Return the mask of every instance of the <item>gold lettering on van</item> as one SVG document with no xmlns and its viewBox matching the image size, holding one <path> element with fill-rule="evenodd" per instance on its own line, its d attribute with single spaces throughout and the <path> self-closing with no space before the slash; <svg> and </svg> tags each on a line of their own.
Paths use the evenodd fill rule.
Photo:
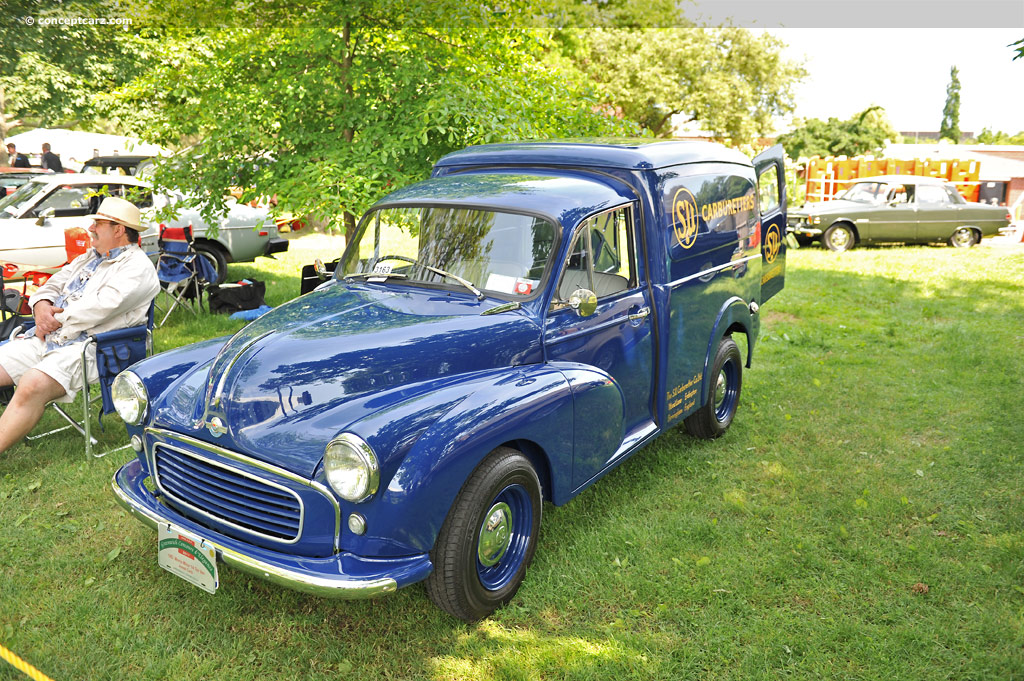
<svg viewBox="0 0 1024 681">
<path fill-rule="evenodd" d="M 707 222 L 720 218 L 737 214 L 738 213 L 753 210 L 755 205 L 755 198 L 753 194 L 748 194 L 740 197 L 728 199 L 705 205 L 701 208 L 701 217 Z"/>
<path fill-rule="evenodd" d="M 781 247 L 781 238 L 779 226 L 776 224 L 771 224 L 768 229 L 764 241 L 764 254 L 766 262 L 770 264 L 776 259 Z"/>
<path fill-rule="evenodd" d="M 674 221 L 673 228 L 677 241 L 682 248 L 689 249 L 695 243 L 698 231 L 698 211 L 695 198 L 689 190 L 684 187 L 677 190 L 673 199 L 672 209 Z"/>
</svg>

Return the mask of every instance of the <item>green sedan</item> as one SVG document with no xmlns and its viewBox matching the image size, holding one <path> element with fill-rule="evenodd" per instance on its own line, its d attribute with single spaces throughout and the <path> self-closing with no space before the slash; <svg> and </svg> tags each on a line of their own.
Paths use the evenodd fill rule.
<svg viewBox="0 0 1024 681">
<path fill-rule="evenodd" d="M 1006 208 L 964 201 L 952 183 L 932 177 L 904 176 L 879 176 L 860 179 L 835 200 L 819 203 L 811 203 L 789 211 L 788 230 L 804 241 L 820 239 L 823 245 L 833 251 L 846 251 L 858 244 L 891 242 L 914 243 L 946 242 L 955 247 L 966 248 L 978 243 L 982 237 L 993 235 L 1009 224 L 1011 217 Z"/>
</svg>

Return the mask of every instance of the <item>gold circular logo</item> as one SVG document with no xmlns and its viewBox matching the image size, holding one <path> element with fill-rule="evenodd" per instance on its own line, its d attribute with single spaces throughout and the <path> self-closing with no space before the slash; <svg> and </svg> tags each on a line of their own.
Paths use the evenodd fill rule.
<svg viewBox="0 0 1024 681">
<path fill-rule="evenodd" d="M 781 245 L 781 238 L 779 226 L 776 224 L 771 224 L 767 230 L 764 241 L 764 253 L 767 263 L 771 264 L 776 258 L 779 252 Z"/>
<path fill-rule="evenodd" d="M 684 187 L 679 189 L 675 194 L 672 207 L 673 217 L 673 228 L 677 241 L 682 248 L 687 249 L 693 246 L 697 237 L 699 221 L 696 200 L 692 193 Z"/>
</svg>

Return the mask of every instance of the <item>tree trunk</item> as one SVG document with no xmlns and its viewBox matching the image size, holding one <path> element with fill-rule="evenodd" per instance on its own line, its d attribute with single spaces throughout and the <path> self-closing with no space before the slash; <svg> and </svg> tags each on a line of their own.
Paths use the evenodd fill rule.
<svg viewBox="0 0 1024 681">
<path fill-rule="evenodd" d="M 345 241 L 346 247 L 352 242 L 355 236 L 356 224 L 355 214 L 347 211 L 344 213 L 345 235 Z"/>
</svg>

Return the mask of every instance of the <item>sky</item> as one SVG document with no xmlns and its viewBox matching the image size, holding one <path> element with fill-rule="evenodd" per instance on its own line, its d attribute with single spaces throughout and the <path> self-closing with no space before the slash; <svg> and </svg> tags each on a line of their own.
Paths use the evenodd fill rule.
<svg viewBox="0 0 1024 681">
<path fill-rule="evenodd" d="M 833 116 L 844 120 L 874 104 L 882 105 L 897 131 L 939 131 L 952 66 L 957 66 L 961 85 L 960 129 L 978 134 L 984 127 L 1013 134 L 1024 130 L 1024 59 L 1012 60 L 1015 52 L 1006 46 L 1024 37 L 1024 28 L 1004 29 L 976 28 L 851 28 L 786 28 L 766 29 L 788 45 L 785 52 L 792 59 L 805 60 L 809 76 L 796 90 L 797 117 L 826 119 Z"/>
</svg>

